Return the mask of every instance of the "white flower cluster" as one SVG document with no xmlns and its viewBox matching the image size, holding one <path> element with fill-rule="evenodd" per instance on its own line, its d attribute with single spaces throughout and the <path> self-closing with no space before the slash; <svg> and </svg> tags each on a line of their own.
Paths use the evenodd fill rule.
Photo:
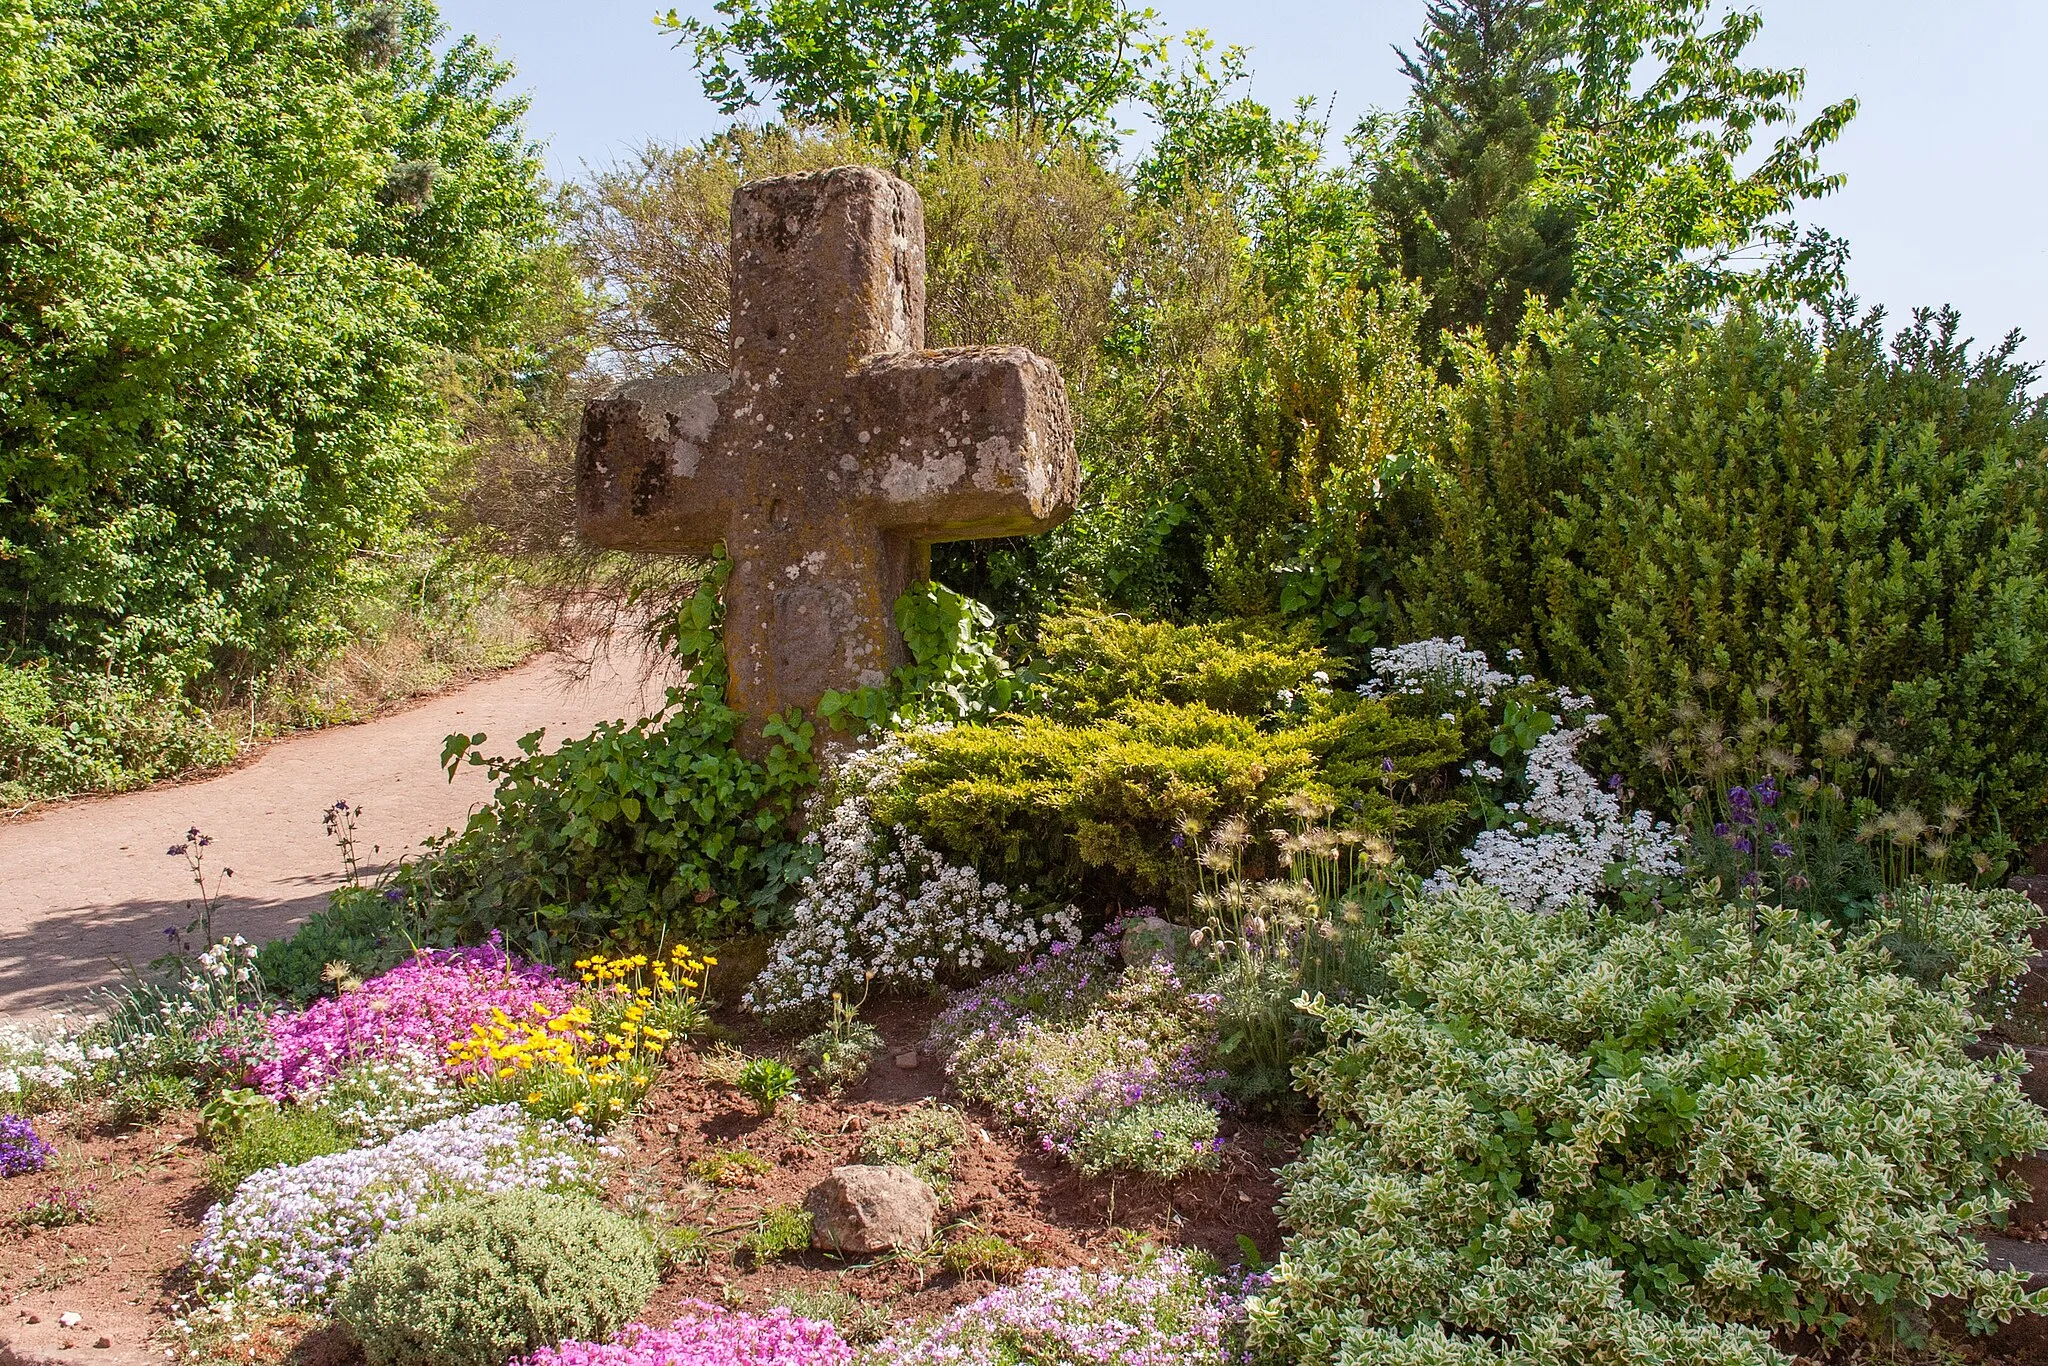
<svg viewBox="0 0 2048 1366">
<path fill-rule="evenodd" d="M 819 861 L 792 911 L 794 924 L 775 945 L 767 965 L 743 1001 L 762 1016 L 800 1016 L 823 1011 L 835 991 L 854 993 L 865 983 L 921 987 L 936 986 L 942 973 L 973 971 L 1023 959 L 1058 938 L 1078 937 L 1078 907 L 1041 916 L 1020 905 L 1000 883 L 984 883 L 973 867 L 950 864 L 907 828 L 880 826 L 871 815 L 873 798 L 895 782 L 911 751 L 896 737 L 846 761 L 836 778 L 837 802 L 804 838 L 821 849 Z"/>
<path fill-rule="evenodd" d="M 1409 696 L 1490 703 L 1500 690 L 1534 681 L 1532 676 L 1518 676 L 1494 670 L 1484 652 L 1467 648 L 1463 636 L 1416 641 L 1371 651 L 1371 662 L 1375 677 L 1359 689 L 1361 695 L 1372 697 Z M 1520 653 L 1510 651 L 1511 661 Z"/>
<path fill-rule="evenodd" d="M 1637 873 L 1672 876 L 1682 871 L 1683 835 L 1642 809 L 1624 814 L 1618 795 L 1604 790 L 1577 760 L 1578 747 L 1597 732 L 1604 716 L 1585 715 L 1577 726 L 1555 728 L 1538 740 L 1529 755 L 1526 771 L 1531 790 L 1527 803 L 1507 806 L 1516 818 L 1508 827 L 1480 832 L 1463 856 L 1472 875 L 1523 909 L 1553 911 L 1601 886 L 1608 866 L 1618 863 Z M 1451 875 L 1442 869 L 1430 880 L 1430 890 L 1439 891 L 1451 885 Z"/>
<path fill-rule="evenodd" d="M 440 1201 L 460 1196 L 527 1188 L 593 1188 L 601 1152 L 581 1131 L 560 1123 L 530 1123 L 520 1105 L 499 1105 L 443 1121 L 378 1146 L 315 1158 L 299 1165 L 268 1168 L 247 1177 L 231 1199 L 210 1209 L 192 1255 L 204 1281 L 216 1294 L 254 1304 L 324 1306 L 338 1290 L 353 1261 L 380 1237 Z"/>
<path fill-rule="evenodd" d="M 365 1058 L 346 1065 L 333 1080 L 302 1098 L 302 1103 L 317 1107 L 360 1144 L 368 1147 L 461 1113 L 469 1106 L 455 1081 L 435 1055 L 415 1050 L 390 1056 Z"/>
<path fill-rule="evenodd" d="M 66 1025 L 61 1015 L 39 1029 L 0 1022 L 0 1107 L 13 1112 L 31 1112 L 55 1104 L 63 1092 L 87 1074 L 91 1064 L 112 1058 L 112 1049 L 98 1045 L 88 1048 Z"/>
</svg>

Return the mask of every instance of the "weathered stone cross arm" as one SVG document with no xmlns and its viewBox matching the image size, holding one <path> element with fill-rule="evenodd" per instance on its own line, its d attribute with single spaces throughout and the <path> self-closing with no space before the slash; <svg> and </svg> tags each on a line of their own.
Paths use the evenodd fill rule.
<svg viewBox="0 0 2048 1366">
<path fill-rule="evenodd" d="M 726 626 L 733 703 L 757 721 L 793 705 L 812 708 L 825 691 L 880 683 L 905 656 L 891 608 L 904 589 L 927 576 L 931 543 L 1043 531 L 1065 519 L 1075 503 L 1077 471 L 1065 390 L 1053 363 L 1015 346 L 924 351 L 923 217 L 916 191 L 899 179 L 866 167 L 751 182 L 736 192 L 733 211 L 733 366 L 730 374 L 656 378 L 629 383 L 587 407 L 579 449 L 579 527 L 587 540 L 623 549 L 700 553 L 723 541 L 733 562 Z"/>
</svg>

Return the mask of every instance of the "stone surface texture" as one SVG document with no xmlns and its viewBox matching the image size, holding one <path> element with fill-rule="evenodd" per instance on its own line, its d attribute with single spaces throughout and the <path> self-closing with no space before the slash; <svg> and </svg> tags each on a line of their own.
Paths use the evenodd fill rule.
<svg viewBox="0 0 2048 1366">
<path fill-rule="evenodd" d="M 812 708 L 826 690 L 880 684 L 905 657 L 892 606 L 906 587 L 928 576 L 931 543 L 1046 531 L 1072 512 L 1079 479 L 1065 389 L 1053 363 L 1015 346 L 925 351 L 924 226 L 920 197 L 906 182 L 873 168 L 845 167 L 743 184 L 735 194 L 732 217 L 731 373 L 632 381 L 588 405 L 578 449 L 579 525 L 586 540 L 617 549 L 703 554 L 722 542 L 734 564 L 727 590 L 726 640 L 733 704 L 757 723 L 792 706 Z"/>
<path fill-rule="evenodd" d="M 812 1245 L 822 1250 L 855 1255 L 869 1255 L 925 1245 L 933 1234 L 939 1202 L 932 1188 L 909 1169 L 901 1166 L 846 1165 L 834 1168 L 830 1176 L 810 1191 L 805 1204 L 813 1220 Z"/>
</svg>

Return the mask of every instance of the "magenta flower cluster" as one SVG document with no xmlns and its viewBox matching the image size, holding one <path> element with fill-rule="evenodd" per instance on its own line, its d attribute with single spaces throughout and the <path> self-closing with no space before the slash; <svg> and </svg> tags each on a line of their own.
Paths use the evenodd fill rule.
<svg viewBox="0 0 2048 1366">
<path fill-rule="evenodd" d="M 16 1115 L 0 1115 L 0 1176 L 13 1176 L 38 1172 L 44 1168 L 52 1152 L 51 1145 L 37 1134 L 29 1120 Z"/>
<path fill-rule="evenodd" d="M 500 1009 L 515 1017 L 531 1017 L 536 1004 L 554 1014 L 569 1005 L 576 987 L 547 967 L 522 961 L 493 941 L 489 944 L 459 949 L 430 950 L 336 998 L 318 1001 L 301 1013 L 272 1016 L 268 1027 L 272 1050 L 252 1068 L 253 1083 L 275 1099 L 292 1097 L 332 1080 L 345 1065 L 358 1059 L 440 1053 Z"/>
<path fill-rule="evenodd" d="M 731 1312 L 702 1302 L 686 1301 L 682 1307 L 685 1314 L 666 1329 L 632 1324 L 615 1343 L 603 1344 L 567 1342 L 529 1357 L 522 1366 L 848 1366 L 855 1354 L 830 1323 L 800 1317 L 781 1307 L 760 1315 Z"/>
</svg>

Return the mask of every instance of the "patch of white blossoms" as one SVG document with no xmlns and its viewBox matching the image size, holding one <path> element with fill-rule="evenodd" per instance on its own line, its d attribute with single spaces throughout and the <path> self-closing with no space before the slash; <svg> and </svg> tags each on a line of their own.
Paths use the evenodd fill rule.
<svg viewBox="0 0 2048 1366">
<path fill-rule="evenodd" d="M 345 1066 L 331 1081 L 301 1099 L 303 1103 L 315 1105 L 360 1145 L 371 1146 L 463 1112 L 469 1106 L 456 1083 L 436 1056 L 419 1050 L 391 1056 L 360 1059 Z"/>
<path fill-rule="evenodd" d="M 1525 910 L 1556 911 L 1575 898 L 1600 889 L 1612 864 L 1636 874 L 1674 875 L 1682 871 L 1683 835 L 1642 809 L 1625 813 L 1618 795 L 1607 790 L 1578 762 L 1577 749 L 1597 732 L 1604 717 L 1589 713 L 1567 727 L 1561 715 L 1555 728 L 1537 740 L 1528 757 L 1526 775 L 1531 790 L 1526 802 L 1507 804 L 1513 820 L 1505 827 L 1480 832 L 1464 853 L 1464 863 L 1474 877 Z M 1561 697 L 1562 712 L 1584 711 L 1585 698 Z M 1431 879 L 1430 890 L 1443 890 L 1451 884 L 1450 874 L 1441 870 Z"/>
<path fill-rule="evenodd" d="M 834 992 L 856 993 L 864 984 L 931 987 L 944 972 L 969 972 L 1021 960 L 1056 940 L 1079 937 L 1078 908 L 1071 906 L 1045 914 L 1025 908 L 1001 883 L 984 882 L 973 867 L 950 864 L 905 826 L 884 827 L 873 819 L 873 800 L 894 785 L 913 752 L 899 736 L 847 759 L 834 778 L 836 804 L 804 837 L 819 848 L 819 861 L 793 909 L 794 926 L 775 944 L 768 963 L 743 1001 L 762 1016 L 799 1016 L 823 1012 Z"/>
<path fill-rule="evenodd" d="M 1374 678 L 1358 689 L 1361 695 L 1372 697 L 1402 696 L 1487 704 L 1503 689 L 1535 681 L 1530 675 L 1517 676 L 1495 670 L 1484 652 L 1468 648 L 1463 637 L 1432 638 L 1370 651 Z M 1520 651 L 1509 651 L 1509 663 L 1518 661 Z"/>
<path fill-rule="evenodd" d="M 17 1112 L 29 1112 L 55 1104 L 63 1092 L 85 1076 L 93 1063 L 111 1059 L 112 1049 L 102 1046 L 87 1047 L 58 1017 L 38 1029 L 0 1021 L 0 1107 Z"/>
</svg>

